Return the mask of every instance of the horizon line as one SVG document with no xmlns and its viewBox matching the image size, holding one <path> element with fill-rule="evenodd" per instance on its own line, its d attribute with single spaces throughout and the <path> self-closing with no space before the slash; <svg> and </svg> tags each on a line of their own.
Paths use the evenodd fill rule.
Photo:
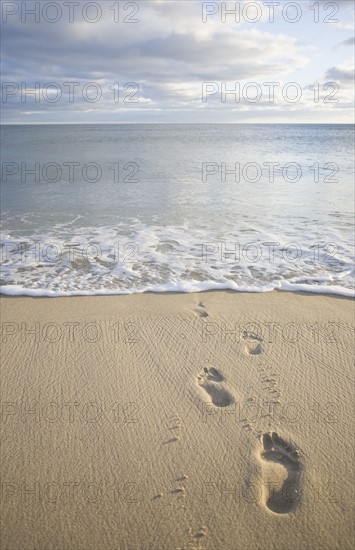
<svg viewBox="0 0 355 550">
<path fill-rule="evenodd" d="M 355 122 L 113 122 L 90 122 L 92 123 L 84 122 L 38 122 L 40 123 L 33 122 L 29 123 L 17 122 L 9 122 L 7 123 L 0 123 L 0 127 L 9 126 L 55 126 L 98 125 L 127 125 L 125 126 L 134 125 L 293 125 L 297 126 L 302 125 L 332 125 L 336 126 L 343 125 L 348 126 L 355 125 Z"/>
</svg>

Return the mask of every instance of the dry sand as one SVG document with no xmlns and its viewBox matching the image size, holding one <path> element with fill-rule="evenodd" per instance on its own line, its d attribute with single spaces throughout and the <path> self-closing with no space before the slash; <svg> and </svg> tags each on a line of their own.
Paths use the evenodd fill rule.
<svg viewBox="0 0 355 550">
<path fill-rule="evenodd" d="M 274 292 L 262 294 L 247 294 L 224 292 L 51 299 L 2 298 L 1 451 L 1 506 L 2 528 L 1 549 L 115 550 L 162 549 L 281 549 L 344 550 L 353 548 L 353 409 L 354 387 L 352 382 L 354 301 L 341 297 Z"/>
</svg>

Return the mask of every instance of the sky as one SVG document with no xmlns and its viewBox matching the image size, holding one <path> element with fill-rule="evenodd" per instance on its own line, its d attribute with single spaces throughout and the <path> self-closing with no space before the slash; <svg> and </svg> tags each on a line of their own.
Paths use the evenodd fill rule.
<svg viewBox="0 0 355 550">
<path fill-rule="evenodd" d="M 251 1 L 141 0 L 54 1 L 3 1 L 1 5 L 1 21 L 2 123 L 15 124 L 92 123 L 352 123 L 354 110 L 354 0 L 320 1 Z"/>
</svg>

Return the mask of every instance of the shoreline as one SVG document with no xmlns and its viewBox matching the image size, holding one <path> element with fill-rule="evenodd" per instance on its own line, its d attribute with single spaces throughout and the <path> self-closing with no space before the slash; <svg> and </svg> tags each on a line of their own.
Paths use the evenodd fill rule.
<svg viewBox="0 0 355 550">
<path fill-rule="evenodd" d="M 231 289 L 210 289 L 198 291 L 185 292 L 181 291 L 155 291 L 149 290 L 140 292 L 107 294 L 75 294 L 55 296 L 42 296 L 23 294 L 8 294 L 0 292 L 0 299 L 24 298 L 43 299 L 82 298 L 106 298 L 122 296 L 160 295 L 164 296 L 177 295 L 200 295 L 212 293 L 225 293 L 235 295 L 254 295 L 276 293 L 296 295 L 313 296 L 341 298 L 347 300 L 355 300 L 355 294 L 350 296 L 331 292 L 320 292 L 300 290 L 289 290 L 278 288 L 259 291 L 252 291 L 248 290 L 239 291 Z M 352 289 L 345 289 L 352 292 Z"/>
</svg>

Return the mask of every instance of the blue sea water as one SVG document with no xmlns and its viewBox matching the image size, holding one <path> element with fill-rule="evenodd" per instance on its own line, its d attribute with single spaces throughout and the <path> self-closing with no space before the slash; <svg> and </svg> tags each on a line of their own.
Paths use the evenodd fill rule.
<svg viewBox="0 0 355 550">
<path fill-rule="evenodd" d="M 148 291 L 171 291 L 188 292 L 211 289 L 232 289 L 237 291 L 300 290 L 354 296 L 354 232 L 353 228 L 354 182 L 353 157 L 354 129 L 352 125 L 292 125 L 202 124 L 140 125 L 85 125 L 1 126 L 1 237 L 2 293 L 12 295 L 54 296 L 134 293 Z"/>
</svg>

